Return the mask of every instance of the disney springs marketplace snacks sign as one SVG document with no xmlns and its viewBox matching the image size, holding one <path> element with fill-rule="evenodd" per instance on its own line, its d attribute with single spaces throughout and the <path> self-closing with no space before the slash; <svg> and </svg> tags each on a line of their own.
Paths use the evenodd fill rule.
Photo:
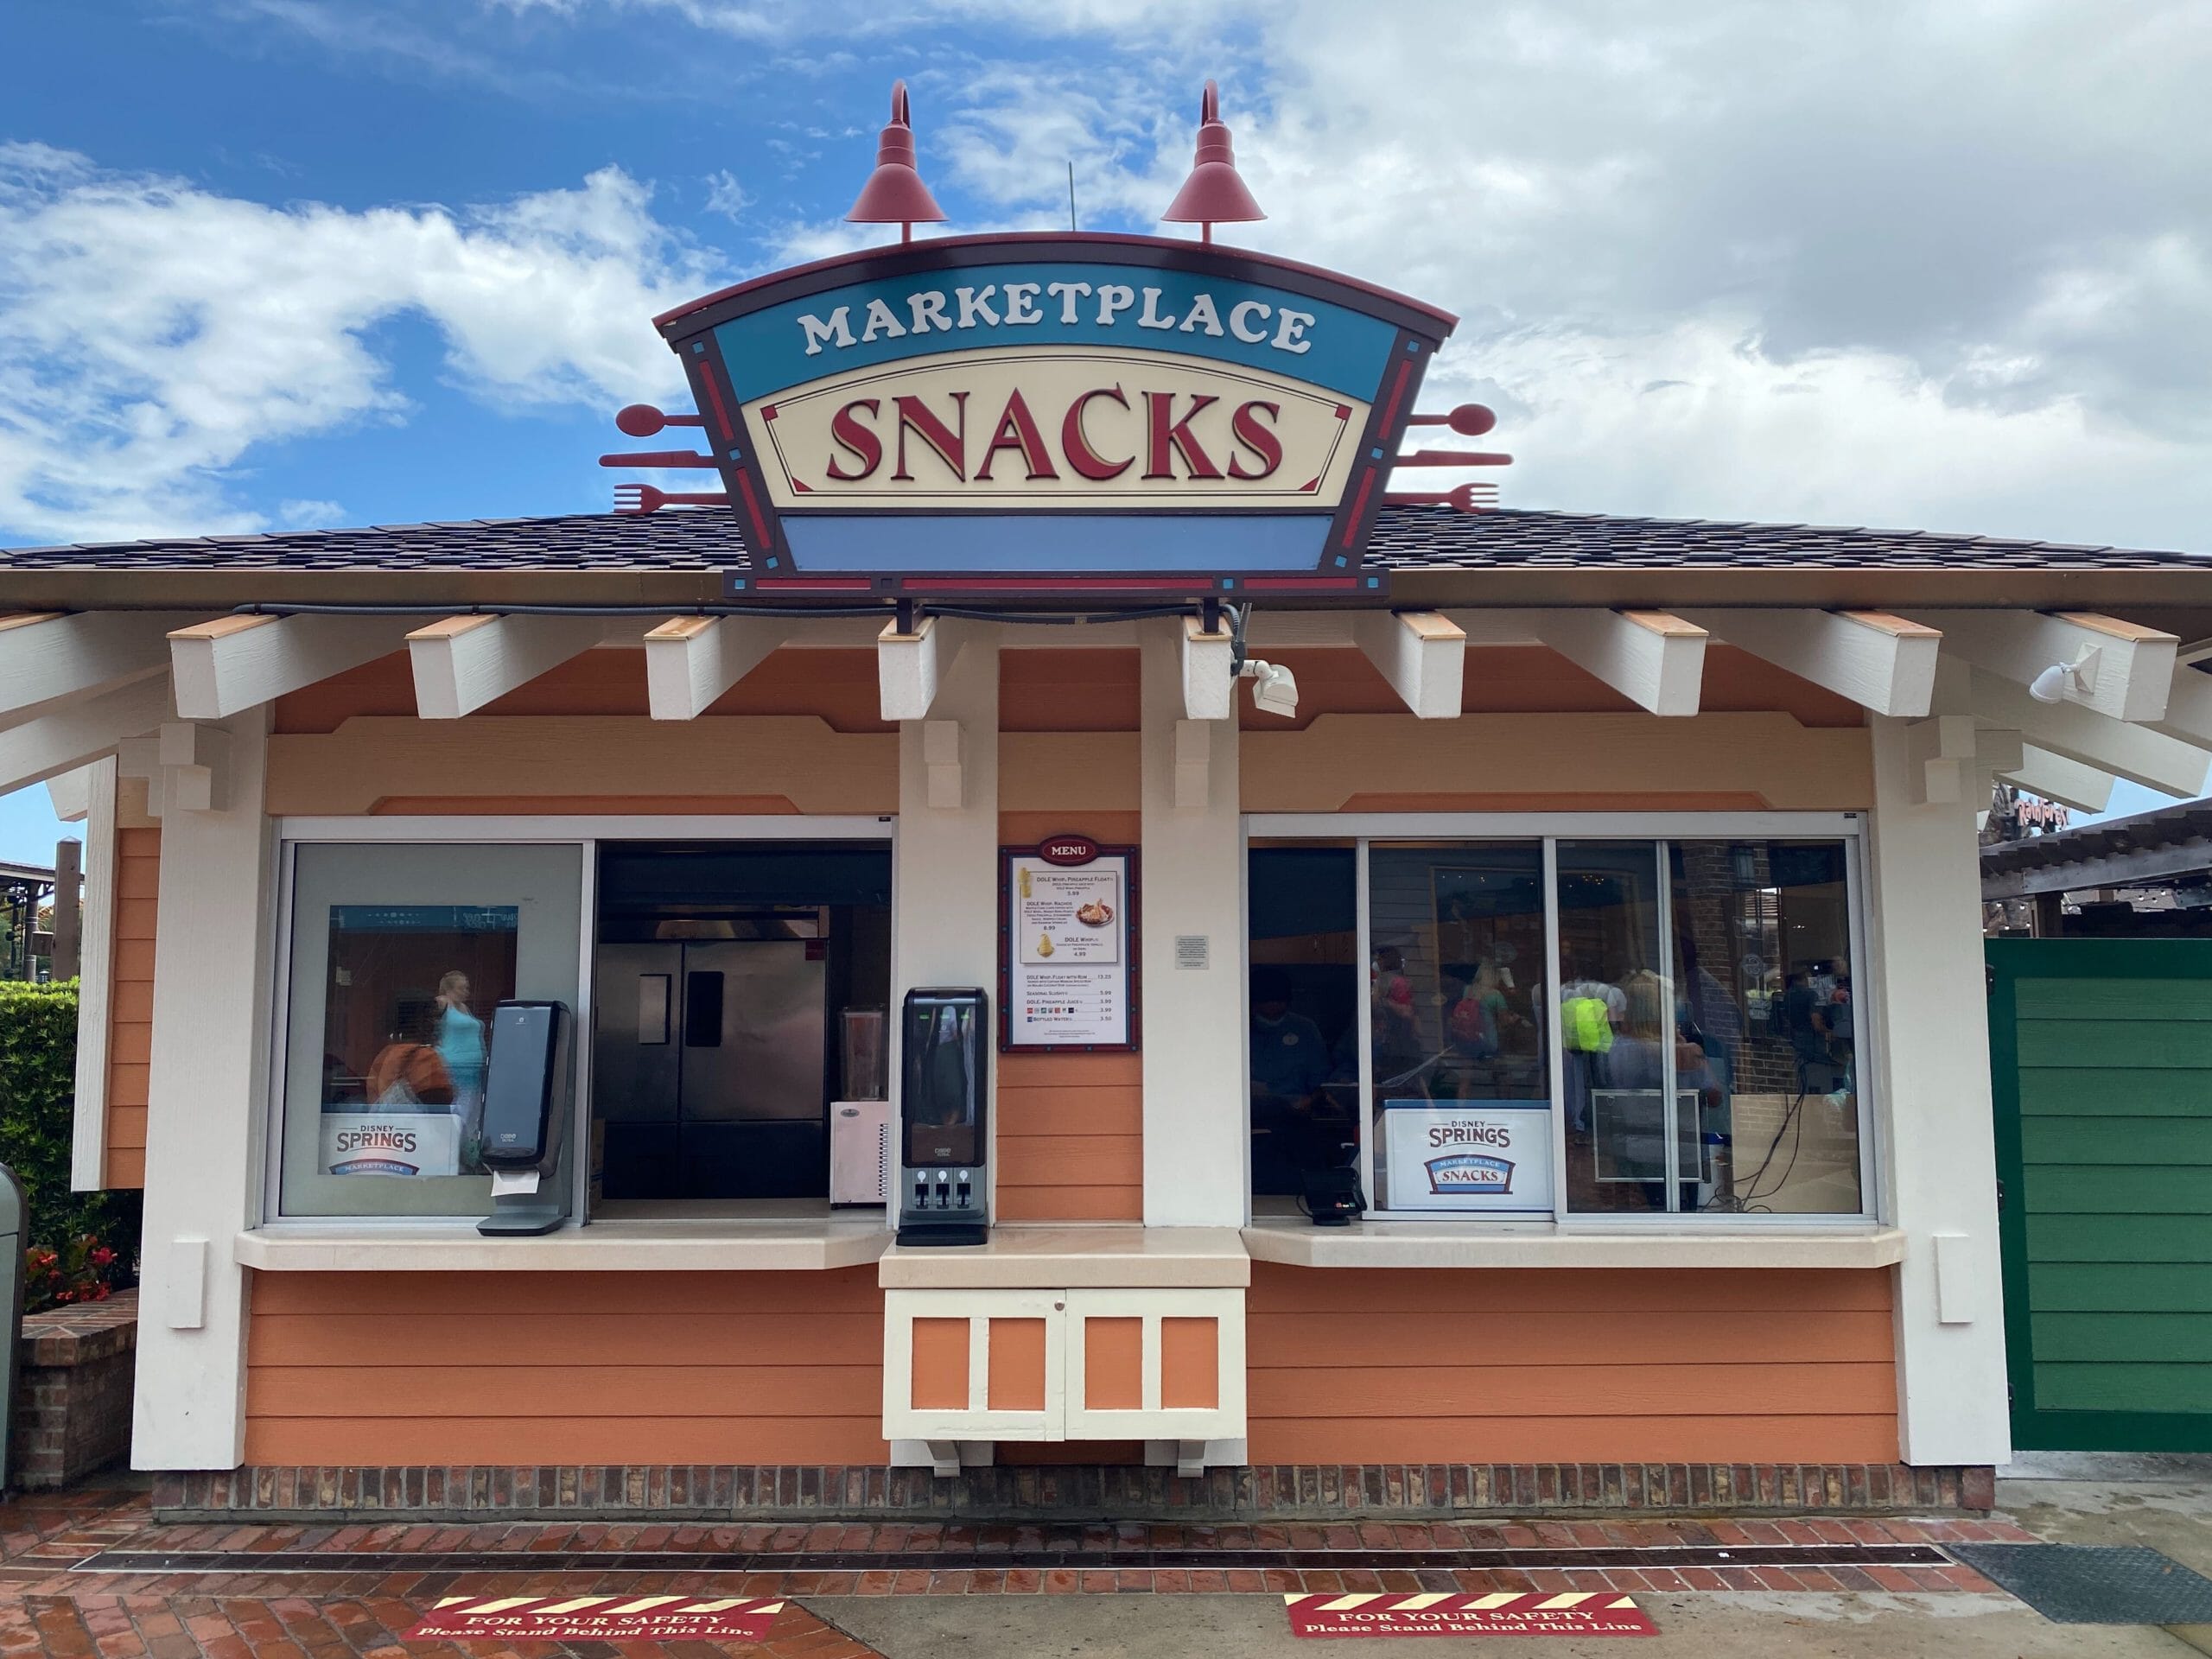
<svg viewBox="0 0 2212 1659">
<path fill-rule="evenodd" d="M 1073 233 L 948 238 L 830 259 L 710 295 L 658 321 L 688 372 L 709 443 L 753 556 L 737 590 L 820 586 L 889 591 L 1068 591 L 1104 586 L 1235 591 L 1356 592 L 1382 585 L 1359 558 L 1425 368 L 1454 319 L 1404 297 L 1291 262 L 1194 242 Z"/>
</svg>

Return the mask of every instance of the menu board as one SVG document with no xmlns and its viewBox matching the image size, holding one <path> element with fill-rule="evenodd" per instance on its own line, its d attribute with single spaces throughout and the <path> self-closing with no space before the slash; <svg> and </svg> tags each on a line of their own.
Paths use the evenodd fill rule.
<svg viewBox="0 0 2212 1659">
<path fill-rule="evenodd" d="M 1002 906 L 1002 1046 L 1023 1049 L 1135 1048 L 1134 899 L 1135 852 L 1099 849 L 1082 837 L 1064 837 L 1033 849 L 1004 849 Z"/>
</svg>

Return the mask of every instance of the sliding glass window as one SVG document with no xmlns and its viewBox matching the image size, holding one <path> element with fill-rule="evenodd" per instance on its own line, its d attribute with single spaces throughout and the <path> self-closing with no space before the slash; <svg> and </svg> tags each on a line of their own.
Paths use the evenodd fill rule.
<svg viewBox="0 0 2212 1659">
<path fill-rule="evenodd" d="M 1377 1214 L 1521 1217 L 1854 1216 L 1864 1212 L 1860 1049 L 1853 970 L 1852 842 L 1840 837 L 1628 838 L 1367 839 L 1332 848 L 1271 842 L 1251 854 L 1252 1070 L 1255 1195 L 1296 1193 L 1314 1167 L 1357 1165 Z M 1363 1007 L 1347 969 L 1357 960 L 1366 975 Z"/>
</svg>

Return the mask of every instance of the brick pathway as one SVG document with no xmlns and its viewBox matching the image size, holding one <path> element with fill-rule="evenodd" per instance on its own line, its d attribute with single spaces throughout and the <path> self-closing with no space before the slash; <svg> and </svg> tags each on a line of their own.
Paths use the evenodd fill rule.
<svg viewBox="0 0 2212 1659">
<path fill-rule="evenodd" d="M 1836 1517 L 1770 1521 L 1671 1520 L 1224 1527 L 826 1523 L 811 1526 L 525 1523 L 472 1527 L 416 1523 L 151 1526 L 142 1494 L 92 1490 L 0 1505 L 0 1659 L 34 1653 L 59 1659 L 382 1659 L 464 1651 L 447 1644 L 400 1644 L 401 1636 L 439 1596 L 471 1593 L 715 1593 L 804 1598 L 891 1594 L 1237 1593 L 1456 1591 L 1988 1591 L 1994 1587 L 1963 1566 L 1549 1567 L 1475 1571 L 1392 1566 L 1391 1556 L 1433 1550 L 1735 1549 L 1815 1545 L 1940 1546 L 1948 1541 L 2034 1541 L 2003 1521 Z M 946 1567 L 708 1573 L 664 1570 L 546 1572 L 539 1562 L 568 1552 L 658 1552 L 656 1569 L 673 1555 L 798 1553 L 944 1554 Z M 1343 1565 L 1296 1571 L 1195 1566 L 1139 1569 L 1042 1568 L 1011 1564 L 1020 1554 L 1085 1548 L 1170 1551 L 1284 1549 L 1342 1553 Z M 675 1659 L 708 1659 L 737 1651 L 795 1659 L 869 1659 L 874 1653 L 794 1603 L 760 1649 L 695 1641 L 658 1644 Z M 155 1549 L 245 1556 L 216 1573 L 78 1572 L 71 1567 L 104 1551 Z M 569 1653 L 590 1659 L 652 1651 L 645 1644 L 521 1643 L 515 1655 Z M 363 1557 L 409 1552 L 404 1570 L 367 1570 Z M 303 1571 L 291 1567 L 299 1554 L 331 1557 L 333 1571 Z M 256 1570 L 250 1558 L 284 1551 L 285 1571 Z M 476 1659 L 507 1650 L 473 1643 L 465 1651 Z M 454 1567 L 438 1571 L 423 1555 L 454 1557 Z M 965 1564 L 1004 1553 L 1005 1567 Z"/>
</svg>

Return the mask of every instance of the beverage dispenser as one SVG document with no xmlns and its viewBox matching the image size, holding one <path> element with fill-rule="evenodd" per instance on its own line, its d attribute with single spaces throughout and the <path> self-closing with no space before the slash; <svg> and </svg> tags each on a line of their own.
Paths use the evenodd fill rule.
<svg viewBox="0 0 2212 1659">
<path fill-rule="evenodd" d="M 900 1109 L 901 1142 L 898 1243 L 903 1245 L 982 1244 L 988 1235 L 987 1109 L 989 1022 L 988 995 L 982 989 L 916 988 L 908 992 L 903 1007 Z"/>
</svg>

